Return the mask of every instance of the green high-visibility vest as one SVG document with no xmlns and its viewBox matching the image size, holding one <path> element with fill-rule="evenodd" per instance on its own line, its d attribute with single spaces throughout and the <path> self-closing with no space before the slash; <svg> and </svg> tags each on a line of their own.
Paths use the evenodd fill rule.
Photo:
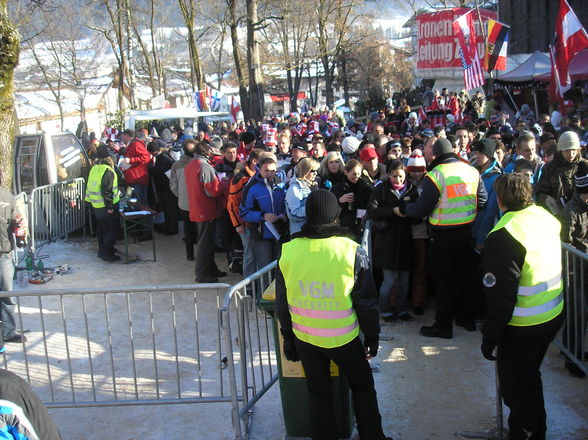
<svg viewBox="0 0 588 440">
<path fill-rule="evenodd" d="M 520 277 L 516 304 L 509 325 L 518 326 L 531 326 L 550 321 L 562 312 L 564 300 L 563 293 L 560 234 L 561 224 L 549 213 L 545 209 L 532 205 L 522 210 L 506 212 L 490 233 L 504 228 L 525 248 L 526 254 Z"/>
<path fill-rule="evenodd" d="M 475 168 L 460 161 L 457 161 L 438 165 L 427 174 L 440 192 L 440 198 L 438 203 L 429 217 L 430 224 L 436 226 L 450 226 L 466 224 L 473 222 L 475 218 L 477 210 L 477 193 L 480 175 Z"/>
<path fill-rule="evenodd" d="M 119 195 L 117 175 L 111 167 L 105 164 L 94 164 L 90 171 L 87 184 L 85 200 L 91 203 L 94 208 L 104 208 L 105 206 L 104 200 L 101 191 L 101 186 L 102 178 L 105 172 L 109 171 L 114 174 L 113 187 L 113 204 L 118 203 L 120 199 Z"/>
<path fill-rule="evenodd" d="M 301 340 L 319 347 L 332 348 L 343 346 L 359 335 L 359 326 L 350 295 L 354 285 L 355 258 L 358 244 L 352 240 L 344 237 L 330 237 L 322 239 L 297 238 L 283 245 L 279 266 L 284 277 L 288 303 L 295 335 Z"/>
</svg>

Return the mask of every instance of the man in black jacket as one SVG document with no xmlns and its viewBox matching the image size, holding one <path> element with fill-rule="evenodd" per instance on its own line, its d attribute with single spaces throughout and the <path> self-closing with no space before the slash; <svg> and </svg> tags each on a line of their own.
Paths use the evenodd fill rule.
<svg viewBox="0 0 588 440">
<path fill-rule="evenodd" d="M 312 440 L 333 440 L 337 438 L 337 428 L 333 411 L 329 367 L 330 359 L 335 362 L 349 381 L 352 394 L 359 435 L 362 440 L 385 440 L 372 373 L 368 361 L 378 353 L 379 314 L 376 290 L 365 251 L 350 238 L 350 231 L 336 224 L 340 210 L 336 197 L 326 190 L 320 189 L 311 193 L 306 202 L 307 221 L 300 232 L 293 235 L 291 241 L 283 245 L 276 278 L 277 313 L 284 339 L 284 356 L 291 361 L 301 360 L 306 374 L 311 422 Z M 359 337 L 359 328 L 365 334 L 363 344 Z"/>
<path fill-rule="evenodd" d="M 457 290 L 460 294 L 459 300 L 460 312 L 455 323 L 469 331 L 476 331 L 474 315 L 477 298 L 468 291 L 472 269 L 472 227 L 477 211 L 486 206 L 487 194 L 483 182 L 476 169 L 462 162 L 453 152 L 453 147 L 447 139 L 439 138 L 434 142 L 432 150 L 433 160 L 423 181 L 421 194 L 416 202 L 393 209 L 397 215 L 419 218 L 428 217 L 431 225 L 431 245 L 430 250 L 433 275 L 437 291 L 437 308 L 434 325 L 421 327 L 420 333 L 424 336 L 451 339 L 454 314 L 454 295 Z"/>
</svg>

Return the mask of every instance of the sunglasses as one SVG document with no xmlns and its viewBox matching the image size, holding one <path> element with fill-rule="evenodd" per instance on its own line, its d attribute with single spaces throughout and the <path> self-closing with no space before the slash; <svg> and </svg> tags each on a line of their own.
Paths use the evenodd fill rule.
<svg viewBox="0 0 588 440">
<path fill-rule="evenodd" d="M 318 173 L 318 169 L 313 169 L 309 171 L 311 172 L 309 173 Z"/>
</svg>

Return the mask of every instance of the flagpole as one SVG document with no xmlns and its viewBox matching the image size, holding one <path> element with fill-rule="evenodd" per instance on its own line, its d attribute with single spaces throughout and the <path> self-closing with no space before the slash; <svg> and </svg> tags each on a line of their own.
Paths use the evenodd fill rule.
<svg viewBox="0 0 588 440">
<path fill-rule="evenodd" d="M 488 45 L 487 42 L 487 38 L 486 31 L 483 24 L 481 14 L 479 9 L 479 5 L 478 0 L 476 0 L 475 3 L 475 9 L 476 9 L 481 30 L 485 43 L 484 57 L 485 59 L 487 55 L 486 53 Z M 492 69 L 489 73 L 489 91 L 492 95 L 494 91 L 494 82 L 493 71 Z"/>
</svg>

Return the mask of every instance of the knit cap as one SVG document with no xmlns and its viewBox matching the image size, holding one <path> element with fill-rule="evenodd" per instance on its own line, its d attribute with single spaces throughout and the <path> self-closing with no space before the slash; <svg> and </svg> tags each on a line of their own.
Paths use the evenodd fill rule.
<svg viewBox="0 0 588 440">
<path fill-rule="evenodd" d="M 349 136 L 344 138 L 341 145 L 342 151 L 346 153 L 347 154 L 353 154 L 358 148 L 360 144 L 360 140 L 353 136 Z"/>
<path fill-rule="evenodd" d="M 311 225 L 321 225 L 333 223 L 338 219 L 341 210 L 336 197 L 333 193 L 324 189 L 317 189 L 319 190 L 312 191 L 306 202 L 306 211 L 307 223 Z"/>
<path fill-rule="evenodd" d="M 407 171 L 410 172 L 426 171 L 426 162 L 424 158 L 420 149 L 415 149 L 410 156 L 407 163 Z"/>
<path fill-rule="evenodd" d="M 557 151 L 565 151 L 575 149 L 580 149 L 580 141 L 578 136 L 576 132 L 572 131 L 567 131 L 562 133 L 559 138 L 557 144 Z"/>
<path fill-rule="evenodd" d="M 96 156 L 98 159 L 102 159 L 106 158 L 110 156 L 110 152 L 108 147 L 106 144 L 102 144 L 96 148 Z"/>
<path fill-rule="evenodd" d="M 453 148 L 452 145 L 449 140 L 448 140 L 444 138 L 439 138 L 434 142 L 433 147 L 433 154 L 437 157 L 438 157 L 444 154 L 451 153 L 453 152 Z"/>
<path fill-rule="evenodd" d="M 583 160 L 579 162 L 577 170 L 574 176 L 574 182 L 577 193 L 584 194 L 588 193 L 588 162 Z"/>
<path fill-rule="evenodd" d="M 480 152 L 492 160 L 494 158 L 494 154 L 496 150 L 497 145 L 495 141 L 491 139 L 484 138 L 476 142 L 474 146 L 475 151 Z"/>
</svg>

